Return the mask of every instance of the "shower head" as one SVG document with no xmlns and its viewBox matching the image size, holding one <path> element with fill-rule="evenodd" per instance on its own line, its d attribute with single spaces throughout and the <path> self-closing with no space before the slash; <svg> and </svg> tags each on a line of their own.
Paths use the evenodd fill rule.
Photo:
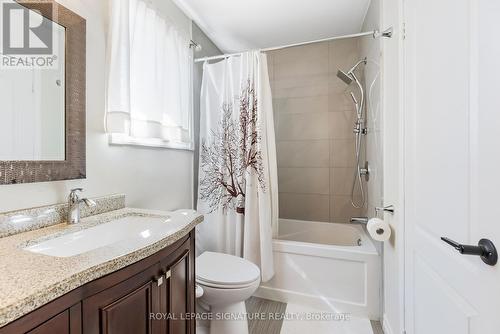
<svg viewBox="0 0 500 334">
<path fill-rule="evenodd" d="M 358 80 L 355 76 L 354 72 L 360 64 L 366 64 L 367 62 L 367 58 L 364 58 L 356 63 L 348 72 L 345 72 L 341 70 L 338 70 L 337 75 L 338 78 L 348 85 L 350 85 L 351 84 L 353 80 Z"/>
<path fill-rule="evenodd" d="M 344 71 L 340 70 L 338 70 L 337 75 L 338 78 L 342 80 L 342 81 L 348 85 L 350 85 L 352 83 L 353 79 L 350 74 L 350 72 L 346 73 Z"/>
</svg>

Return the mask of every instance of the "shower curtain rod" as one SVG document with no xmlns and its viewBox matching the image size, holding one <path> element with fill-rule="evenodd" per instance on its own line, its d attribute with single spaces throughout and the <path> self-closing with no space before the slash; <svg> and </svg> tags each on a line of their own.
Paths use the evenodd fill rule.
<svg viewBox="0 0 500 334">
<path fill-rule="evenodd" d="M 350 38 L 372 35 L 374 39 L 378 37 L 382 34 L 377 30 L 372 30 L 374 31 L 370 31 L 353 34 L 333 37 L 322 39 L 304 42 L 280 46 L 261 49 L 259 50 L 262 52 L 272 51 L 292 47 L 311 44 L 321 42 L 331 41 L 334 40 Z M 215 56 L 210 57 L 198 58 L 194 60 L 195 63 L 207 61 L 211 60 L 215 60 L 222 59 L 234 56 L 240 56 L 243 52 L 238 53 L 226 54 Z"/>
</svg>

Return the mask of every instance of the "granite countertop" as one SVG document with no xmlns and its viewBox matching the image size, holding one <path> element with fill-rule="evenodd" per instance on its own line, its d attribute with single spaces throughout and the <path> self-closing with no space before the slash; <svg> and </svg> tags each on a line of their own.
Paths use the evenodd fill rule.
<svg viewBox="0 0 500 334">
<path fill-rule="evenodd" d="M 105 275 L 116 271 L 149 256 L 174 243 L 188 234 L 196 225 L 202 222 L 203 216 L 191 210 L 182 210 L 171 212 L 123 208 L 81 219 L 81 223 L 74 225 L 60 224 L 8 236 L 0 238 L 0 327 L 9 323 L 76 288 Z M 146 238 L 139 237 L 125 240 L 84 253 L 70 257 L 54 257 L 30 252 L 22 248 L 59 236 L 92 227 L 119 218 L 129 216 L 156 217 L 169 218 L 161 232 Z"/>
</svg>

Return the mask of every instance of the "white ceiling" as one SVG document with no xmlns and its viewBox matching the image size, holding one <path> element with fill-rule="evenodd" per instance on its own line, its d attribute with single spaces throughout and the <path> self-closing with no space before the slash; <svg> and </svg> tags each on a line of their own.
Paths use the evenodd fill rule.
<svg viewBox="0 0 500 334">
<path fill-rule="evenodd" d="M 173 0 L 213 41 L 223 52 L 234 52 L 289 44 L 360 32 L 369 5 L 371 0 Z"/>
</svg>

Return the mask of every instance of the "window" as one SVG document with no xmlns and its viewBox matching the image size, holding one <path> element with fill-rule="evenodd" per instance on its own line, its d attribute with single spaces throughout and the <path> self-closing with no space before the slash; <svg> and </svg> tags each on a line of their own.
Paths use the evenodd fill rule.
<svg viewBox="0 0 500 334">
<path fill-rule="evenodd" d="M 142 0 L 112 0 L 108 45 L 108 68 L 106 130 L 109 134 L 110 143 L 186 149 L 193 149 L 192 116 L 192 54 L 189 46 L 190 42 L 189 34 L 178 29 L 149 2 Z"/>
</svg>

